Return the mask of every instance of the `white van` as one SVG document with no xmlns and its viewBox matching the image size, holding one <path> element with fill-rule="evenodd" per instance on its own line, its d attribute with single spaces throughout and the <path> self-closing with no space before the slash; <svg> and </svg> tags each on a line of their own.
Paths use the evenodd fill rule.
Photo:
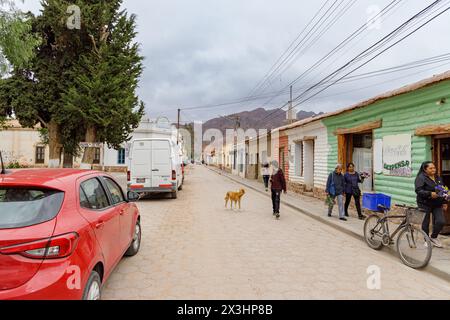
<svg viewBox="0 0 450 320">
<path fill-rule="evenodd" d="M 130 165 L 128 173 L 128 190 L 146 194 L 159 193 L 171 193 L 173 199 L 176 199 L 178 191 L 182 189 L 182 164 L 178 153 L 176 144 L 171 139 L 157 138 L 149 139 L 136 139 L 132 141 L 129 157 L 130 159 Z"/>
</svg>

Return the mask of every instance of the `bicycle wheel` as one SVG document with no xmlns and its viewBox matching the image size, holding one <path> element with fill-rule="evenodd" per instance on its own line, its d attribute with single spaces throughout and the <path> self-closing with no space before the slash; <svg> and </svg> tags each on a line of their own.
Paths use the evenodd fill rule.
<svg viewBox="0 0 450 320">
<path fill-rule="evenodd" d="M 409 225 L 404 228 L 400 233 L 397 239 L 397 250 L 402 261 L 406 265 L 412 268 L 417 269 L 423 268 L 427 266 L 431 258 L 432 254 L 432 244 L 429 238 L 426 233 L 419 229 L 413 226 Z"/>
<path fill-rule="evenodd" d="M 383 246 L 382 238 L 384 233 L 383 229 L 383 225 L 382 223 L 378 223 L 379 219 L 377 216 L 373 215 L 366 219 L 364 226 L 364 235 L 366 242 L 370 248 L 377 250 L 381 250 Z"/>
</svg>

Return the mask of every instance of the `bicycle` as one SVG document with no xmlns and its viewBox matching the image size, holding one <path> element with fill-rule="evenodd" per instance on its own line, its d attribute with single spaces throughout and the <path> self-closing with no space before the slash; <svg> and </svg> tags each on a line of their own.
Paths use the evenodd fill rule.
<svg viewBox="0 0 450 320">
<path fill-rule="evenodd" d="M 379 250 L 383 248 L 394 244 L 394 237 L 398 234 L 396 244 L 398 253 L 403 263 L 408 266 L 415 269 L 420 269 L 426 267 L 431 259 L 433 246 L 429 237 L 424 231 L 414 226 L 414 224 L 421 224 L 423 220 L 425 213 L 417 208 L 401 205 L 397 205 L 397 207 L 405 209 L 405 215 L 388 215 L 390 209 L 382 205 L 377 206 L 382 211 L 382 216 L 372 215 L 366 219 L 364 227 L 364 236 L 367 243 L 372 249 Z M 388 224 L 391 219 L 403 219 L 401 223 L 391 235 Z"/>
</svg>

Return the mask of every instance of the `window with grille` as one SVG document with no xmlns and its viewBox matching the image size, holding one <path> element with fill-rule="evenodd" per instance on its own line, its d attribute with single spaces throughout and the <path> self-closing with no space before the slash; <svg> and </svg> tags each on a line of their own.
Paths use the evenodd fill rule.
<svg viewBox="0 0 450 320">
<path fill-rule="evenodd" d="M 95 152 L 93 164 L 100 164 L 101 151 L 100 148 L 95 148 Z"/>
<path fill-rule="evenodd" d="M 126 149 L 122 148 L 118 150 L 118 161 L 117 161 L 119 165 L 124 165 L 125 163 L 125 150 Z"/>
<path fill-rule="evenodd" d="M 41 146 L 37 146 L 39 147 L 36 147 L 36 156 L 35 163 L 38 164 L 44 164 L 45 162 L 45 147 Z"/>
</svg>

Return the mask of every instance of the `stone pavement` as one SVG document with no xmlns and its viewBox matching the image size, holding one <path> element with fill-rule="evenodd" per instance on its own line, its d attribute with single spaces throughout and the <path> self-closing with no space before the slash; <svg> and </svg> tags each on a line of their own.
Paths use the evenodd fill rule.
<svg viewBox="0 0 450 320">
<path fill-rule="evenodd" d="M 364 241 L 364 236 L 363 231 L 364 221 L 354 218 L 357 216 L 356 212 L 350 212 L 350 215 L 354 215 L 346 222 L 340 221 L 337 217 L 337 205 L 334 210 L 334 217 L 330 218 L 327 215 L 327 209 L 324 201 L 315 198 L 292 193 L 288 191 L 288 195 L 282 195 L 282 203 L 327 225 L 332 227 L 356 238 Z M 444 245 L 444 249 L 434 249 L 432 259 L 429 265 L 425 270 L 434 274 L 450 282 L 450 238 L 441 236 L 440 239 Z M 264 194 L 270 195 L 265 192 L 262 182 L 254 180 L 245 179 L 235 175 L 229 174 L 215 167 L 207 167 L 211 170 L 234 181 L 254 190 Z M 396 251 L 392 248 L 385 248 L 393 254 L 397 255 Z"/>
<path fill-rule="evenodd" d="M 428 273 L 410 269 L 386 252 L 376 252 L 368 248 L 365 243 L 283 205 L 281 220 L 277 221 L 272 217 L 270 200 L 264 195 L 248 188 L 242 204 L 242 210 L 224 209 L 224 197 L 227 191 L 238 189 L 241 185 L 200 166 L 190 166 L 187 172 L 185 187 L 176 200 L 160 197 L 138 202 L 141 213 L 143 235 L 141 251 L 134 257 L 123 259 L 105 285 L 103 299 L 227 299 L 231 300 L 264 299 L 450 299 L 450 283 Z M 368 288 L 368 267 L 380 268 L 380 290 Z"/>
</svg>

